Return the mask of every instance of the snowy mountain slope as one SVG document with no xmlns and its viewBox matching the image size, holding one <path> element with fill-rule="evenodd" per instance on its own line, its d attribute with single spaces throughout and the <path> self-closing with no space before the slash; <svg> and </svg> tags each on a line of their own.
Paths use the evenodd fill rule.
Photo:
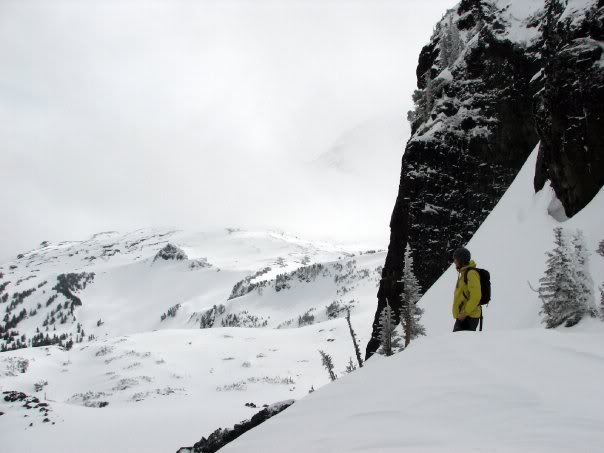
<svg viewBox="0 0 604 453">
<path fill-rule="evenodd" d="M 540 306 L 537 296 L 529 287 L 529 283 L 536 289 L 545 269 L 545 252 L 553 248 L 553 228 L 558 225 L 569 230 L 580 229 L 584 231 L 588 246 L 592 253 L 590 264 L 592 273 L 598 286 L 604 278 L 604 260 L 593 252 L 604 237 L 604 195 L 603 191 L 585 208 L 573 218 L 559 222 L 549 212 L 560 219 L 559 202 L 549 184 L 537 194 L 532 195 L 532 182 L 537 154 L 537 148 L 531 155 L 511 186 L 468 244 L 478 266 L 491 270 L 493 301 L 484 311 L 485 329 L 510 329 L 540 327 L 539 310 Z M 448 329 L 450 324 L 449 304 L 451 287 L 455 285 L 456 271 L 451 266 L 423 297 L 422 304 L 426 311 L 424 319 L 429 330 L 439 332 Z"/>
<path fill-rule="evenodd" d="M 604 233 L 604 190 L 572 220 L 557 222 L 547 211 L 555 212 L 559 205 L 550 187 L 531 196 L 536 154 L 535 150 L 509 189 L 468 245 L 479 264 L 492 271 L 493 301 L 485 310 L 485 332 L 451 334 L 452 322 L 450 307 L 456 273 L 450 268 L 421 299 L 428 337 L 417 340 L 408 350 L 390 358 L 373 357 L 364 368 L 308 396 L 274 418 L 228 445 L 224 452 L 279 451 L 274 447 L 287 441 L 291 452 L 361 451 L 366 452 L 407 451 L 451 452 L 484 451 L 599 451 L 604 437 L 601 427 L 604 419 L 601 403 L 604 399 L 600 378 L 604 370 L 604 353 L 600 347 L 604 338 L 604 323 L 588 318 L 572 329 L 547 330 L 538 322 L 539 301 L 526 281 L 536 284 L 545 267 L 545 251 L 553 247 L 552 227 L 582 228 L 592 251 Z M 593 254 L 590 267 L 598 286 L 604 278 L 604 260 Z"/>
<path fill-rule="evenodd" d="M 601 451 L 604 417 L 601 405 L 604 394 L 599 378 L 604 371 L 604 355 L 600 346 L 604 338 L 603 333 L 564 332 L 529 329 L 515 332 L 499 331 L 486 332 L 480 337 L 471 333 L 439 335 L 420 341 L 404 353 L 388 358 L 371 359 L 366 367 L 318 390 L 224 448 L 223 453 L 278 452 L 287 444 L 287 452 L 423 452 L 538 452 Z"/>
<path fill-rule="evenodd" d="M 249 232 L 230 229 L 206 233 L 142 230 L 127 234 L 109 233 L 98 234 L 86 241 L 55 244 L 43 243 L 41 247 L 20 255 L 17 259 L 0 267 L 0 304 L 5 310 L 4 323 L 0 323 L 2 338 L 0 345 L 11 348 L 18 344 L 41 344 L 36 337 L 36 329 L 43 335 L 66 336 L 60 343 L 77 342 L 90 336 L 101 337 L 127 334 L 168 327 L 192 327 L 198 315 L 215 305 L 226 304 L 236 283 L 261 271 L 255 278 L 248 278 L 247 284 L 265 280 L 269 282 L 280 274 L 287 274 L 302 266 L 318 262 L 334 261 L 352 254 L 344 248 L 324 243 L 313 243 L 275 232 Z M 174 247 L 175 256 L 157 256 L 164 247 Z M 178 304 L 173 315 L 160 319 Z"/>
<path fill-rule="evenodd" d="M 362 347 L 368 339 L 375 306 L 375 293 L 385 252 L 352 252 L 353 248 L 306 241 L 280 233 L 226 230 L 207 233 L 143 230 L 127 234 L 105 233 L 82 242 L 46 244 L 1 267 L 7 299 L 0 307 L 8 307 L 15 299 L 12 295 L 28 288 L 38 288 L 19 303 L 16 310 L 26 309 L 26 317 L 8 331 L 10 338 L 33 338 L 37 327 L 45 334 L 73 333 L 74 343 L 70 350 L 56 345 L 21 349 L 0 353 L 0 392 L 23 392 L 33 408 L 23 407 L 26 400 L 6 401 L 0 397 L 3 442 L 10 451 L 75 451 L 166 452 L 191 443 L 220 427 L 230 426 L 260 410 L 245 405 L 252 402 L 258 407 L 285 399 L 300 398 L 329 381 L 321 365 L 318 348 L 332 354 L 339 375 L 354 353 L 342 307 L 352 307 L 352 320 Z M 60 274 L 75 275 L 95 273 L 83 289 L 69 292 L 80 301 L 63 325 L 54 308 L 73 301 L 61 293 L 46 307 Z M 56 317 L 54 325 L 41 325 L 52 310 Z M 86 334 L 76 334 L 78 323 Z M 34 315 L 29 312 L 42 304 Z"/>
</svg>

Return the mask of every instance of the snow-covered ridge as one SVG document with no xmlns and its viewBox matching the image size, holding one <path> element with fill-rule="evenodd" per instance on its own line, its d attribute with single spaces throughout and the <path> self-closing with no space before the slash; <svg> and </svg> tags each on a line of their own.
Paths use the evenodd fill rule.
<svg viewBox="0 0 604 453">
<path fill-rule="evenodd" d="M 273 231 L 254 232 L 227 229 L 205 233 L 191 233 L 169 230 L 141 230 L 124 234 L 109 232 L 97 234 L 84 241 L 53 244 L 44 241 L 38 248 L 19 255 L 15 260 L 0 266 L 0 303 L 5 309 L 4 321 L 0 323 L 2 348 L 51 344 L 70 345 L 90 339 L 170 327 L 199 327 L 200 319 L 216 306 L 221 306 L 223 317 L 216 322 L 222 325 L 267 326 L 268 323 L 240 321 L 243 312 L 254 319 L 270 316 L 271 309 L 259 310 L 264 305 L 260 292 L 263 287 L 272 287 L 274 292 L 291 288 L 290 279 L 308 283 L 317 276 L 301 275 L 328 262 L 321 275 L 332 279 L 354 263 L 343 260 L 355 254 L 348 248 L 325 243 L 316 243 Z M 246 295 L 245 302 L 234 300 L 233 290 L 241 285 L 239 297 Z M 314 307 L 309 303 L 300 314 L 285 310 L 284 315 L 297 316 Z M 287 320 L 273 317 L 270 327 Z M 250 301 L 256 301 L 258 313 L 253 312 Z M 247 295 L 253 291 L 257 297 Z M 233 306 L 241 307 L 239 312 Z"/>
</svg>

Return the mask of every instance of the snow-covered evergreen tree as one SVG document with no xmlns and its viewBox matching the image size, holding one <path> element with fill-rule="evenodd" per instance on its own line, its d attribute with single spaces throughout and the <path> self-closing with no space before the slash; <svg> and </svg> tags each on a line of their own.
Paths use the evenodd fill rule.
<svg viewBox="0 0 604 453">
<path fill-rule="evenodd" d="M 604 321 L 604 286 L 602 286 L 599 288 L 600 294 L 600 298 L 599 315 L 600 319 Z"/>
<path fill-rule="evenodd" d="M 541 314 L 543 315 L 543 322 L 547 328 L 554 328 L 564 324 L 567 328 L 575 325 L 589 312 L 579 293 L 576 268 L 577 262 L 574 250 L 562 228 L 558 227 L 554 229 L 554 249 L 547 253 L 546 271 L 544 276 L 540 279 L 539 296 L 542 302 Z"/>
<path fill-rule="evenodd" d="M 598 254 L 604 258 L 604 240 L 601 240 L 598 247 L 597 252 Z"/>
<path fill-rule="evenodd" d="M 441 47 L 441 55 L 443 67 L 450 67 L 456 60 L 463 49 L 463 42 L 460 37 L 459 30 L 453 20 L 454 13 L 450 13 L 448 19 L 446 27 L 442 32 Z"/>
<path fill-rule="evenodd" d="M 572 237 L 572 243 L 574 247 L 574 263 L 575 279 L 577 287 L 577 294 L 578 302 L 584 306 L 586 314 L 596 318 L 598 309 L 595 302 L 594 287 L 594 283 L 589 268 L 589 253 L 582 230 L 578 229 Z"/>
<path fill-rule="evenodd" d="M 376 353 L 387 356 L 390 356 L 399 351 L 402 347 L 402 339 L 400 334 L 397 330 L 397 325 L 396 325 L 394 312 L 388 304 L 382 311 L 380 318 L 380 333 L 379 337 L 380 343 L 380 347 Z"/>
<path fill-rule="evenodd" d="M 600 295 L 600 317 L 604 322 L 604 285 L 599 287 Z M 604 240 L 601 240 L 599 244 L 597 251 L 598 254 L 604 258 Z"/>
<path fill-rule="evenodd" d="M 401 319 L 403 327 L 404 337 L 404 346 L 407 347 L 411 340 L 425 334 L 425 329 L 420 322 L 423 310 L 415 304 L 421 299 L 421 289 L 414 273 L 412 251 L 408 243 L 405 250 L 403 272 L 401 281 L 403 285 L 403 291 L 401 295 L 402 300 Z"/>
<path fill-rule="evenodd" d="M 322 360 L 322 364 L 328 372 L 331 381 L 335 381 L 337 378 L 337 376 L 334 371 L 334 366 L 333 361 L 331 356 L 325 352 L 321 350 L 319 350 Z"/>
</svg>

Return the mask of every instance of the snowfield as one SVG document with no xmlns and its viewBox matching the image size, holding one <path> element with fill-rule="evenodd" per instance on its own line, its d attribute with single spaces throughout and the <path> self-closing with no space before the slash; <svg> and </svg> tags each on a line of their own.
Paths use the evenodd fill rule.
<svg viewBox="0 0 604 453">
<path fill-rule="evenodd" d="M 389 358 L 371 358 L 366 367 L 327 386 L 299 401 L 279 415 L 247 433 L 223 449 L 224 453 L 278 452 L 285 443 L 288 452 L 478 452 L 601 452 L 603 437 L 604 412 L 601 406 L 604 396 L 601 380 L 604 370 L 603 333 L 600 325 L 596 332 L 565 332 L 530 329 L 514 331 L 486 331 L 479 335 L 471 333 L 437 335 L 419 341 L 404 352 Z"/>
<path fill-rule="evenodd" d="M 46 416 L 37 409 L 24 408 L 22 403 L 0 403 L 3 452 L 36 452 L 41 451 L 66 452 L 174 452 L 181 446 L 191 445 L 217 428 L 230 426 L 253 415 L 264 405 L 291 398 L 299 399 L 306 395 L 312 386 L 317 388 L 326 383 L 327 378 L 320 366 L 318 349 L 327 349 L 338 358 L 338 373 L 343 369 L 351 349 L 345 321 L 341 319 L 297 329 L 261 329 L 229 328 L 165 330 L 90 342 L 69 351 L 62 351 L 56 346 L 24 349 L 0 354 L 0 367 L 2 390 L 18 390 L 37 397 L 50 405 L 49 422 L 42 422 Z M 15 356 L 29 361 L 27 372 L 6 376 Z M 35 384 L 44 381 L 49 383 L 39 392 L 34 391 Z M 101 402 L 110 403 L 104 407 L 98 407 Z M 257 407 L 246 407 L 245 403 L 252 403 Z"/>
</svg>

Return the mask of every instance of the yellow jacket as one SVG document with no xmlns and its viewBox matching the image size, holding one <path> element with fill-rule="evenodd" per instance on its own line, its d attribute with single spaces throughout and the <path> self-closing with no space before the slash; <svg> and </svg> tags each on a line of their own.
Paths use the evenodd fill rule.
<svg viewBox="0 0 604 453">
<path fill-rule="evenodd" d="M 469 265 L 462 267 L 459 273 L 454 295 L 452 311 L 453 316 L 456 320 L 460 314 L 464 314 L 473 318 L 480 318 L 481 314 L 481 308 L 479 304 L 481 296 L 480 278 L 478 272 L 474 272 L 469 269 L 476 267 L 476 263 L 471 259 Z M 467 271 L 467 285 L 464 276 Z"/>
</svg>

